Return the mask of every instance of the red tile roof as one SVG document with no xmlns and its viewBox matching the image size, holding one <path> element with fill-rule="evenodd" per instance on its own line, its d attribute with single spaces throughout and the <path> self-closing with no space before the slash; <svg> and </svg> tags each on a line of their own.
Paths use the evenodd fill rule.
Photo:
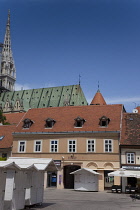
<svg viewBox="0 0 140 210">
<path fill-rule="evenodd" d="M 34 109 L 30 109 L 26 114 L 23 119 L 30 118 L 34 123 L 29 129 L 21 127 L 23 126 L 23 120 L 19 124 L 16 129 L 15 132 L 60 132 L 77 131 L 75 132 L 82 131 L 119 131 L 120 129 L 121 117 L 121 113 L 123 109 L 123 105 L 119 104 L 121 105 L 111 105 L 83 106 L 74 106 L 58 107 L 42 108 Z M 78 116 L 85 119 L 86 120 L 82 128 L 75 128 L 74 125 L 75 121 L 74 119 Z M 108 127 L 103 127 L 105 128 L 99 126 L 99 119 L 103 116 L 105 116 L 110 119 L 110 123 L 109 123 Z M 45 121 L 47 118 L 51 118 L 55 120 L 56 122 L 53 127 L 54 128 L 45 128 Z"/>
<path fill-rule="evenodd" d="M 12 146 L 13 138 L 12 133 L 15 129 L 15 126 L 11 125 L 5 125 L 3 126 L 4 125 L 0 126 L 0 137 L 4 136 L 5 137 L 1 140 L 0 141 L 0 148 L 8 148 Z"/>
<path fill-rule="evenodd" d="M 99 90 L 98 90 L 95 95 L 90 105 L 106 105 L 106 103 L 102 95 Z"/>
<path fill-rule="evenodd" d="M 121 145 L 140 145 L 140 114 L 134 113 L 124 113 L 123 116 L 122 126 L 121 141 L 120 140 Z"/>
<path fill-rule="evenodd" d="M 12 132 L 14 132 L 17 125 L 25 114 L 26 113 L 7 113 L 9 114 L 4 114 L 6 117 L 6 121 L 10 123 L 10 125 L 0 125 L 0 137 L 4 136 L 5 137 L 1 140 L 0 141 L 0 148 L 8 148 L 12 146 L 13 140 Z"/>
<path fill-rule="evenodd" d="M 6 121 L 13 125 L 17 125 L 22 118 L 26 113 L 27 112 L 24 112 L 20 113 L 4 113 L 4 116 L 6 116 Z"/>
<path fill-rule="evenodd" d="M 135 108 L 139 111 L 137 112 L 140 113 L 140 106 L 139 106 Z"/>
</svg>

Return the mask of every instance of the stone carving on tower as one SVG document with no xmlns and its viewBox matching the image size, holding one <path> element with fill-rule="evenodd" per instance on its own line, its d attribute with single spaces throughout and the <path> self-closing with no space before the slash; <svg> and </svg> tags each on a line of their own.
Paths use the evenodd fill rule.
<svg viewBox="0 0 140 210">
<path fill-rule="evenodd" d="M 9 91 L 14 91 L 14 87 L 16 79 L 16 71 L 13 57 L 11 47 L 10 27 L 10 10 L 8 13 L 8 18 L 6 27 L 6 31 L 4 39 L 4 43 L 2 45 L 0 42 L 0 92 Z"/>
</svg>

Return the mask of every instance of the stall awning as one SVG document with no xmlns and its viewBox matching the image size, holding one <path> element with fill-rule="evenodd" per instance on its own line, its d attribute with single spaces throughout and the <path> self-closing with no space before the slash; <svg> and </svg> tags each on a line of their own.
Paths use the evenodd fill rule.
<svg viewBox="0 0 140 210">
<path fill-rule="evenodd" d="M 100 174 L 91 169 L 86 168 L 82 168 L 80 169 L 79 169 L 75 171 L 70 173 L 71 174 L 75 174 L 79 172 L 84 170 L 90 172 L 90 173 L 99 175 Z"/>
<path fill-rule="evenodd" d="M 48 158 L 28 158 L 12 157 L 10 158 L 6 161 L 0 161 L 0 168 L 4 168 L 8 167 L 9 168 L 13 167 L 18 169 L 21 170 L 19 169 L 26 170 L 30 170 L 30 169 L 46 171 L 50 170 L 54 171 L 58 170 L 53 160 L 54 159 Z"/>
<path fill-rule="evenodd" d="M 108 172 L 108 176 L 112 176 L 127 177 L 137 177 L 138 179 L 138 175 L 140 179 L 140 171 L 136 171 L 128 170 L 121 168 L 119 170 L 109 173 Z"/>
<path fill-rule="evenodd" d="M 18 167 L 17 163 L 16 165 L 15 162 L 1 161 L 0 162 L 0 168 L 7 169 L 5 168 L 14 169 L 20 170 L 21 169 L 19 165 Z"/>
</svg>

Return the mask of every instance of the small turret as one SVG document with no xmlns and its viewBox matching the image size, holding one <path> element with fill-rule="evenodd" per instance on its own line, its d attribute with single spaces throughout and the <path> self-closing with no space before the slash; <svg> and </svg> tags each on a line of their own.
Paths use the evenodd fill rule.
<svg viewBox="0 0 140 210">
<path fill-rule="evenodd" d="M 93 99 L 90 104 L 91 105 L 107 105 L 106 102 L 103 97 L 102 94 L 101 94 L 99 89 L 98 89 Z"/>
</svg>

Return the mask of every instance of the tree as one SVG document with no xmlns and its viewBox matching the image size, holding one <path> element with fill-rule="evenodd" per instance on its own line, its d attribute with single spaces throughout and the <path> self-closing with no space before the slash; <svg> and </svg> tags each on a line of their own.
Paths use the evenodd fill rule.
<svg viewBox="0 0 140 210">
<path fill-rule="evenodd" d="M 2 123 L 4 125 L 6 125 L 10 123 L 6 122 L 6 116 L 4 116 L 2 110 L 0 110 L 0 123 Z"/>
</svg>

